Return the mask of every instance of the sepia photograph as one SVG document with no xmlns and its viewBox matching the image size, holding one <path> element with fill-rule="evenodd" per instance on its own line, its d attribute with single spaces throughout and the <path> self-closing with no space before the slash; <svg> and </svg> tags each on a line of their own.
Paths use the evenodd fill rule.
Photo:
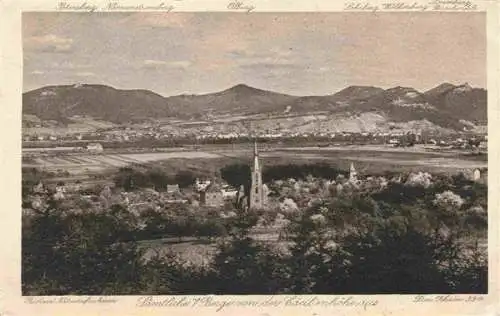
<svg viewBox="0 0 500 316">
<path fill-rule="evenodd" d="M 21 287 L 23 296 L 98 295 L 265 295 L 475 294 L 488 294 L 488 188 L 487 43 L 486 12 L 251 12 L 35 12 L 22 12 L 22 224 Z"/>
</svg>

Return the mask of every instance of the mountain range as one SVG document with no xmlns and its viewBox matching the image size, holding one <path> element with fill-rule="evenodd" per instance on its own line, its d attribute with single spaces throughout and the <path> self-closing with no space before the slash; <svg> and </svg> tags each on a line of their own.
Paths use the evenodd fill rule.
<svg viewBox="0 0 500 316">
<path fill-rule="evenodd" d="M 243 84 L 239 84 L 221 92 L 198 95 L 182 95 L 165 97 L 148 90 L 122 90 L 103 85 L 84 84 L 49 86 L 23 93 L 23 114 L 34 115 L 42 120 L 52 120 L 65 124 L 71 122 L 72 116 L 88 116 L 101 120 L 121 124 L 161 118 L 174 118 L 186 120 L 214 118 L 220 116 L 250 116 L 258 114 L 266 114 L 268 118 L 286 115 L 304 116 L 319 112 L 329 117 L 356 117 L 369 113 L 383 117 L 385 121 L 395 123 L 423 121 L 445 129 L 462 130 L 466 127 L 487 124 L 487 90 L 479 88 L 472 88 L 468 84 L 458 85 L 444 83 L 423 93 L 409 87 L 397 87 L 386 89 L 369 86 L 351 86 L 331 95 L 317 96 L 295 96 L 254 88 Z"/>
</svg>

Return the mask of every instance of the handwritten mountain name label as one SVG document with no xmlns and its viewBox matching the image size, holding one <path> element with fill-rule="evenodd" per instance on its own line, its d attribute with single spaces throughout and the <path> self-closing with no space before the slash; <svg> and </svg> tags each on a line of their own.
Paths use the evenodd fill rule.
<svg viewBox="0 0 500 316">
<path fill-rule="evenodd" d="M 232 10 L 247 11 L 245 12 L 249 13 L 254 10 L 255 10 L 256 7 L 253 5 L 247 4 L 242 1 L 236 0 L 235 1 L 231 1 L 227 6 L 227 9 Z"/>
</svg>

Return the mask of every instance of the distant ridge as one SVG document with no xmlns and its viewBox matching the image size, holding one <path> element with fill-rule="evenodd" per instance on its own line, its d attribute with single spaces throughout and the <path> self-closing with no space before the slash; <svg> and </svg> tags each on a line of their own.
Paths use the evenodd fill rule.
<svg viewBox="0 0 500 316">
<path fill-rule="evenodd" d="M 370 112 L 384 116 L 388 121 L 403 122 L 426 120 L 444 128 L 460 130 L 465 126 L 460 121 L 466 121 L 476 124 L 487 124 L 487 93 L 485 89 L 472 88 L 468 84 L 458 85 L 444 83 L 422 93 L 413 88 L 400 86 L 388 89 L 370 86 L 350 86 L 331 95 L 319 96 L 294 96 L 256 88 L 243 84 L 238 84 L 220 92 L 195 95 L 181 95 L 164 97 L 151 91 L 142 89 L 132 90 L 122 90 L 103 85 L 88 84 L 49 86 L 23 93 L 23 114 L 34 115 L 43 120 L 54 120 L 64 123 L 69 122 L 72 116 L 83 115 L 115 123 L 124 123 L 166 117 L 185 119 L 196 119 L 224 115 L 278 114 L 291 113 L 302 115 L 320 111 L 334 115 L 344 114 L 353 115 Z"/>
</svg>

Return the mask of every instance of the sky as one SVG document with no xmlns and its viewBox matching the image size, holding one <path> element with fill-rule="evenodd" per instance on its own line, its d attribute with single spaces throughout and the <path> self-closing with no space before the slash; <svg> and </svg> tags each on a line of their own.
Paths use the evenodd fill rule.
<svg viewBox="0 0 500 316">
<path fill-rule="evenodd" d="M 352 13 L 187 13 L 164 13 L 152 12 L 130 13 L 75 13 L 39 12 L 23 14 L 23 69 L 24 91 L 50 85 L 86 83 L 108 85 L 120 89 L 147 89 L 165 96 L 181 94 L 200 94 L 221 91 L 237 84 L 245 84 L 258 88 L 295 95 L 325 95 L 334 93 L 350 85 L 367 85 L 388 88 L 398 86 L 412 87 L 424 91 L 445 82 L 456 84 L 468 83 L 472 86 L 486 88 L 486 13 Z"/>
</svg>

